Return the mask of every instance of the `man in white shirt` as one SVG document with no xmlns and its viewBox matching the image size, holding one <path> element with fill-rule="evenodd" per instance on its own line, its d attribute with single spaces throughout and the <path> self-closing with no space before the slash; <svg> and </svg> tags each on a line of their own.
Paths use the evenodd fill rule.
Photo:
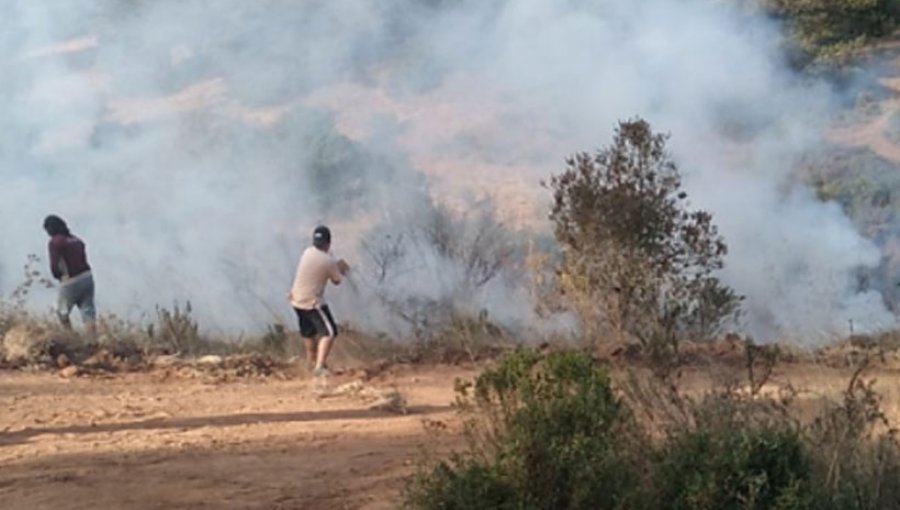
<svg viewBox="0 0 900 510">
<path fill-rule="evenodd" d="M 307 363 L 314 367 L 315 375 L 324 375 L 328 373 L 326 362 L 333 341 L 338 334 L 338 329 L 328 306 L 324 300 L 324 292 L 329 279 L 335 286 L 340 284 L 349 267 L 343 259 L 337 261 L 330 255 L 331 239 L 330 230 L 324 226 L 317 226 L 313 233 L 313 244 L 304 251 L 300 258 L 292 287 L 289 294 L 289 300 L 297 315 L 300 333 L 303 338 Z"/>
</svg>

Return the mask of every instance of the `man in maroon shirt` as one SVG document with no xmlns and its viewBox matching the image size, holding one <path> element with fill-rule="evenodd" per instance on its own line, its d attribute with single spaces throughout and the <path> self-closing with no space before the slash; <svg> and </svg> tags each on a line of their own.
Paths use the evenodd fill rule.
<svg viewBox="0 0 900 510">
<path fill-rule="evenodd" d="M 48 245 L 50 268 L 54 278 L 61 282 L 57 312 L 61 321 L 65 327 L 72 328 L 69 316 L 73 307 L 78 306 L 83 321 L 92 338 L 96 333 L 95 321 L 96 313 L 94 302 L 94 283 L 87 259 L 84 242 L 70 232 L 64 220 L 57 216 L 52 215 L 45 217 L 44 228 L 50 238 Z"/>
</svg>

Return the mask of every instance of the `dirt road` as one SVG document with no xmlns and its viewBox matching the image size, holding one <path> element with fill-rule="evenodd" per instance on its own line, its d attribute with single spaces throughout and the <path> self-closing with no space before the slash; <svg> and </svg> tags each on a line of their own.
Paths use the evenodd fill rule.
<svg viewBox="0 0 900 510">
<path fill-rule="evenodd" d="M 375 410 L 358 396 L 344 394 L 322 399 L 309 379 L 271 380 L 248 379 L 229 383 L 172 379 L 162 380 L 158 374 L 128 374 L 106 379 L 71 378 L 45 373 L 0 372 L 0 507 L 7 509 L 62 509 L 265 508 L 300 509 L 395 508 L 404 477 L 421 457 L 421 447 L 448 447 L 460 441 L 455 433 L 429 434 L 423 424 L 424 419 L 443 422 L 453 427 L 453 378 L 474 375 L 474 370 L 446 367 L 420 367 L 396 372 L 365 383 L 379 389 L 394 385 L 407 401 L 409 414 Z M 333 378 L 332 388 L 349 379 Z"/>
<path fill-rule="evenodd" d="M 396 508 L 405 476 L 413 471 L 426 450 L 436 455 L 463 446 L 455 413 L 451 408 L 454 379 L 475 377 L 478 367 L 406 365 L 390 368 L 364 382 L 356 374 L 330 378 L 330 390 L 352 386 L 361 391 L 326 394 L 311 378 L 280 372 L 271 377 L 215 378 L 207 372 L 190 378 L 163 371 L 66 378 L 56 374 L 0 371 L 0 508 L 7 509 L 379 509 Z M 816 362 L 779 365 L 764 393 L 778 394 L 779 388 L 793 388 L 799 401 L 806 401 L 812 411 L 823 398 L 839 402 L 854 370 L 830 368 Z M 893 423 L 900 423 L 900 356 L 885 365 L 867 372 L 866 378 L 875 378 L 885 414 Z M 740 365 L 728 364 L 685 369 L 682 384 L 689 391 L 702 391 L 743 374 Z M 372 395 L 394 393 L 405 397 L 407 414 L 401 414 L 404 408 L 372 409 Z"/>
</svg>

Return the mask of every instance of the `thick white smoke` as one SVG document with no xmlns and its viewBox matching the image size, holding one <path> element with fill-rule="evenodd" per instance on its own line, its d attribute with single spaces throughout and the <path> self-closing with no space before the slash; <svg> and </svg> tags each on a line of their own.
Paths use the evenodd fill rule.
<svg viewBox="0 0 900 510">
<path fill-rule="evenodd" d="M 157 305 L 190 299 L 205 325 L 226 329 L 257 328 L 276 317 L 289 318 L 285 297 L 296 259 L 313 226 L 321 220 L 334 225 L 338 254 L 353 254 L 355 246 L 340 243 L 387 216 L 403 218 L 421 203 L 423 185 L 442 201 L 464 206 L 471 197 L 492 196 L 505 218 L 542 227 L 545 193 L 537 182 L 561 169 L 564 156 L 608 144 L 616 121 L 638 115 L 672 135 L 670 147 L 684 174 L 694 205 L 711 209 L 731 247 L 725 279 L 747 297 L 747 329 L 759 337 L 787 336 L 811 339 L 846 331 L 850 319 L 860 331 L 893 321 L 876 296 L 856 294 L 853 271 L 878 262 L 878 250 L 859 236 L 840 210 L 786 184 L 794 159 L 818 143 L 832 106 L 825 89 L 796 82 L 780 62 L 778 27 L 733 8 L 731 2 L 654 0 L 364 1 L 117 0 L 71 1 L 13 0 L 0 5 L 0 123 L 5 139 L 0 145 L 0 294 L 13 289 L 27 253 L 45 253 L 42 216 L 59 212 L 88 243 L 102 309 L 137 319 Z M 498 300 L 496 289 L 481 296 L 483 305 L 510 321 L 530 319 L 527 299 Z M 380 318 L 359 312 L 366 302 L 343 288 L 333 299 L 376 326 Z M 408 280 L 411 291 L 423 291 L 430 283 L 422 277 Z M 47 307 L 52 294 L 35 299 L 32 306 Z M 333 128 L 359 143 L 356 147 L 332 133 Z"/>
</svg>

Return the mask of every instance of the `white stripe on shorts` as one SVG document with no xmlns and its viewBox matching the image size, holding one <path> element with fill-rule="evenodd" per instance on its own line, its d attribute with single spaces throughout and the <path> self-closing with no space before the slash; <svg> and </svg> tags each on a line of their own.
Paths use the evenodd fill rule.
<svg viewBox="0 0 900 510">
<path fill-rule="evenodd" d="M 327 328 L 329 333 L 329 337 L 334 338 L 335 334 L 334 327 L 329 319 L 327 313 L 326 315 L 318 305 L 315 309 L 316 309 Z"/>
</svg>

